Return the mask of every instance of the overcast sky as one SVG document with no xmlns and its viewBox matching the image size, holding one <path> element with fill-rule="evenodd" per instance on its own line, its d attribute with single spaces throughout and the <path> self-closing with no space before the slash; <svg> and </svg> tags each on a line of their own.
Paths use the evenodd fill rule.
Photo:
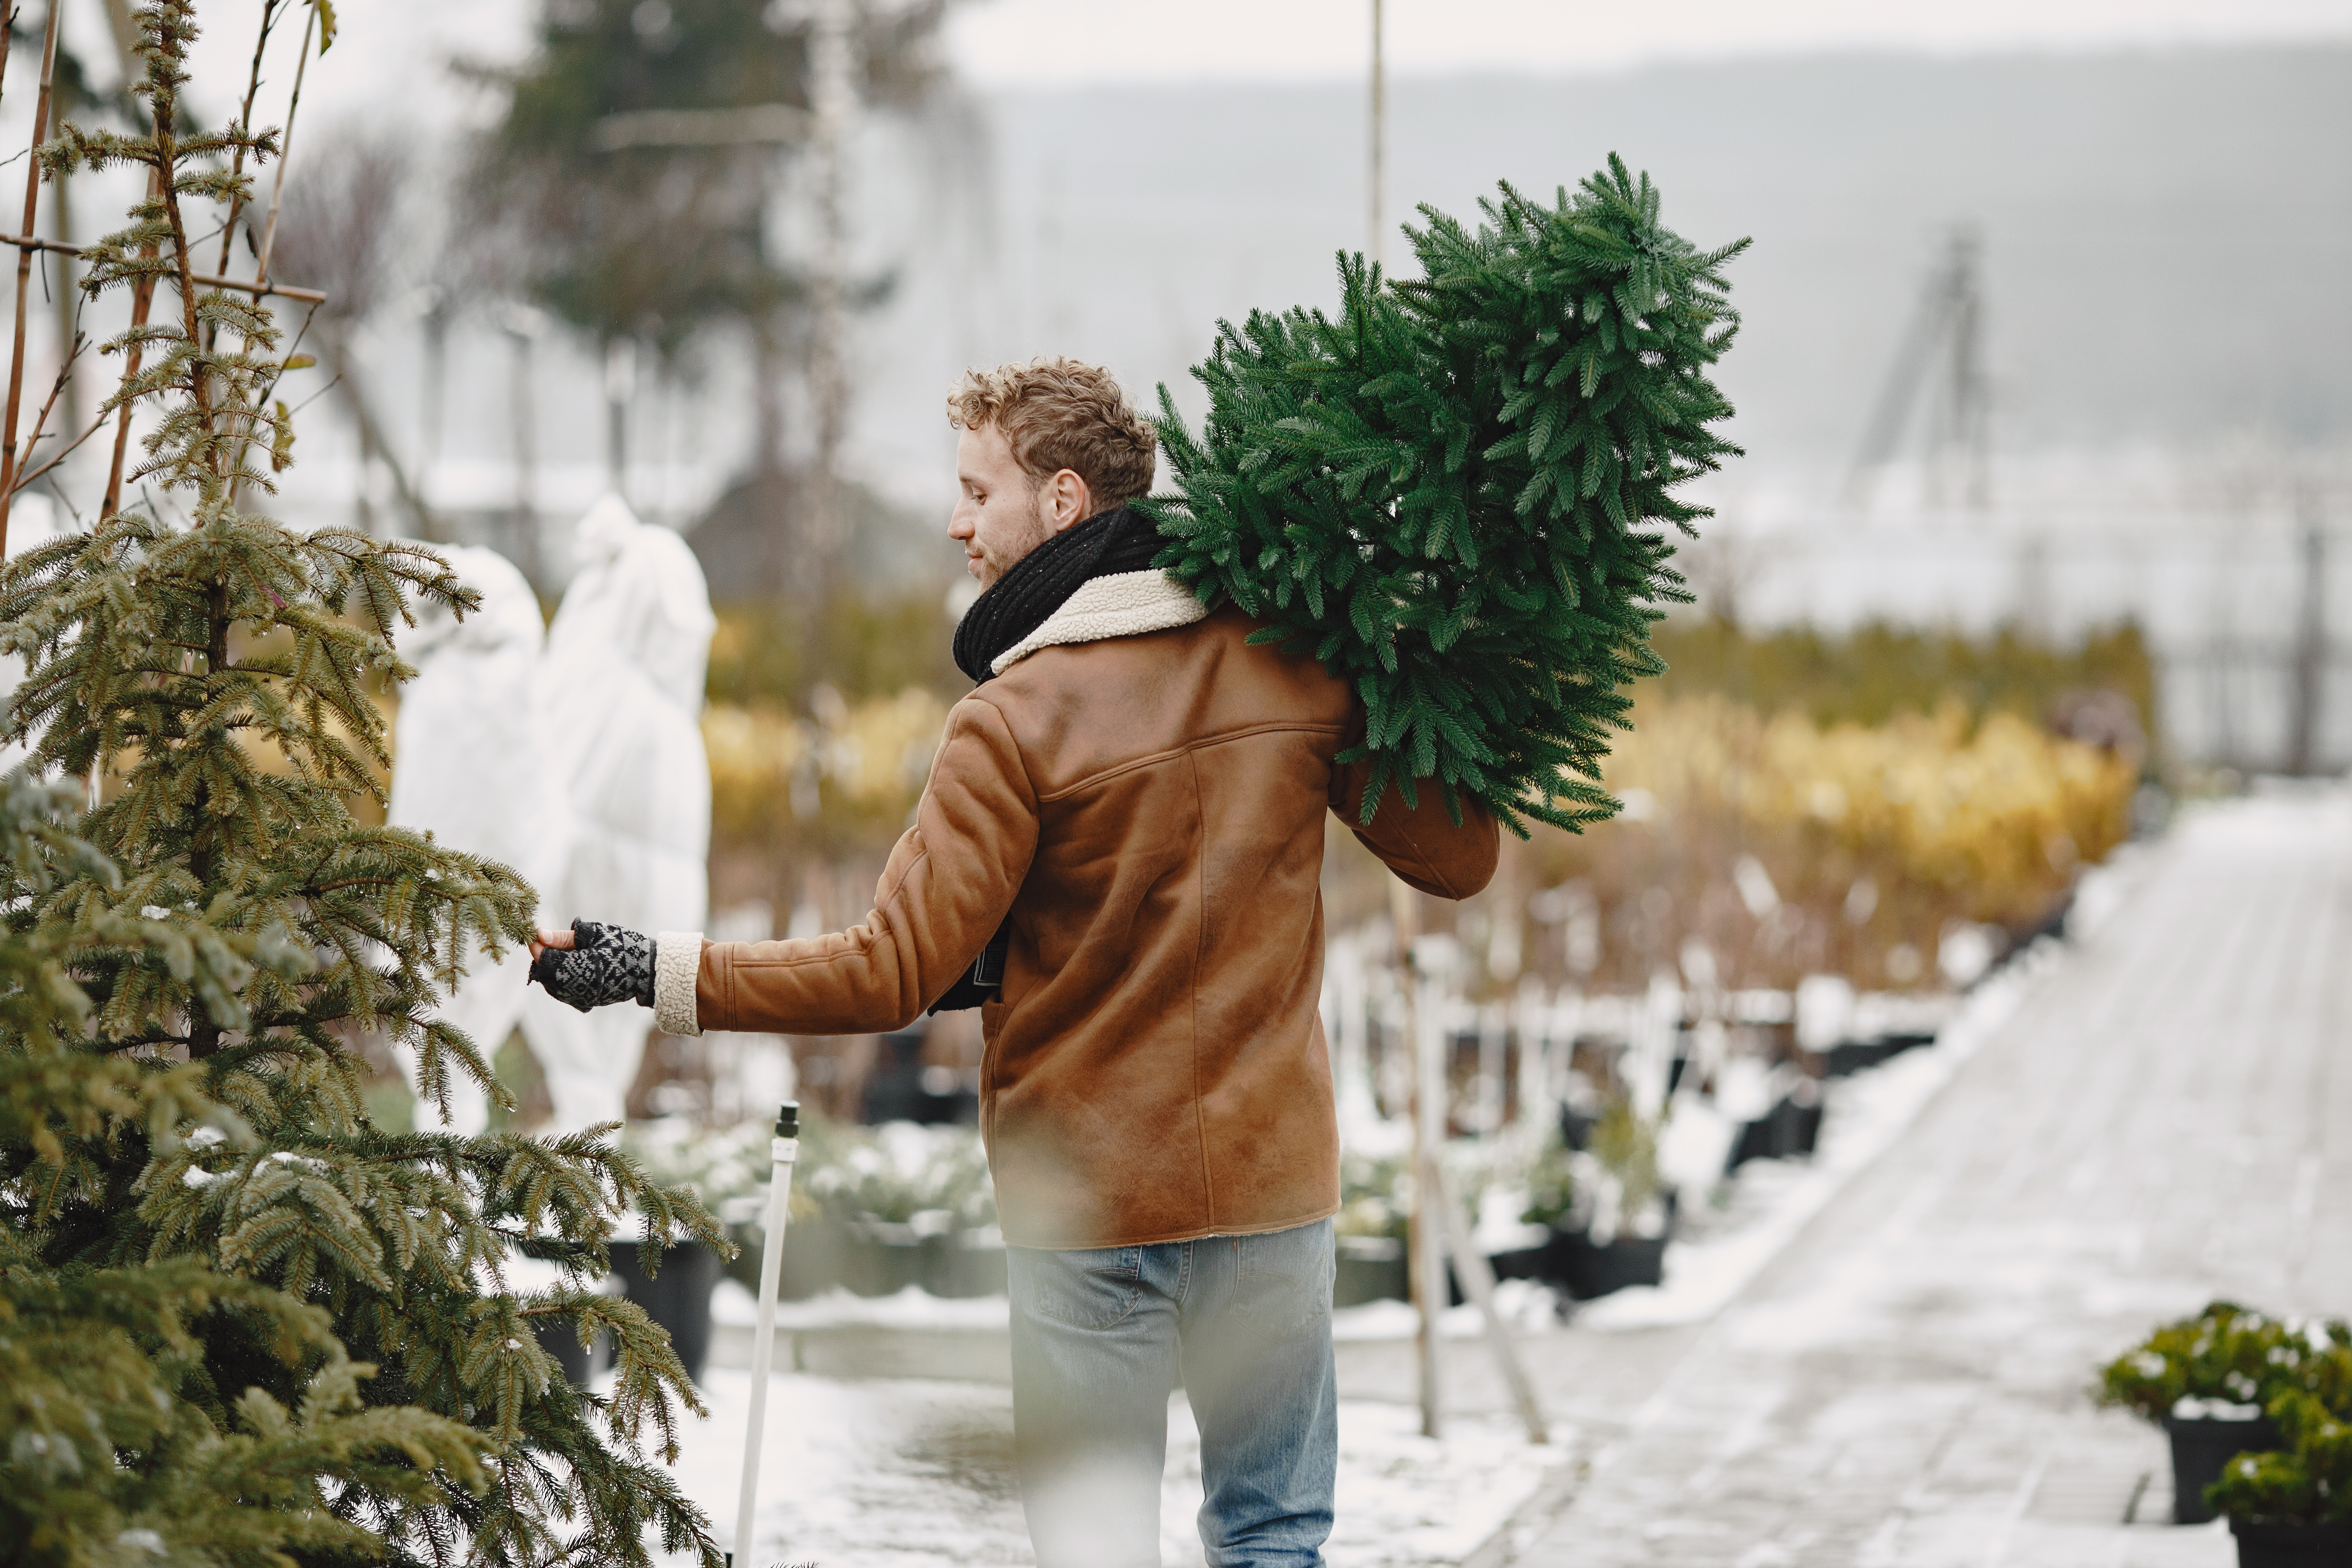
<svg viewBox="0 0 2352 1568">
<path fill-rule="evenodd" d="M 1600 70 L 1659 59 L 1875 49 L 1951 52 L 2026 49 L 2082 49 L 2352 36 L 2352 4 L 2345 0 L 1385 0 L 1385 50 L 1391 69 L 1401 75 Z M 953 58 L 968 79 L 994 89 L 1115 81 L 1326 79 L 1360 75 L 1368 59 L 1370 0 L 967 0 L 950 23 Z"/>
<path fill-rule="evenodd" d="M 2352 37 L 2352 0 L 1385 0 L 1387 61 L 1400 78 L 1496 71 L 1555 74 L 1612 69 L 1654 60 L 1881 49 L 1940 52 L 2102 49 L 2210 42 Z M 955 0 L 947 37 L 952 67 L 965 81 L 998 93 L 1090 83 L 1358 79 L 1368 64 L 1370 0 Z M 337 0 L 341 38 L 307 79 L 304 112 L 326 121 L 367 116 L 425 126 L 484 112 L 486 100 L 448 76 L 451 57 L 510 61 L 528 47 L 538 0 Z M 259 0 L 206 0 L 195 74 L 208 112 L 243 81 Z M 112 50 L 100 6 L 68 5 L 66 27 L 101 77 L 110 77 Z M 3 116 L 13 120 L 32 95 L 21 91 L 33 55 L 18 50 Z M 261 113 L 275 120 L 284 71 L 274 68 Z"/>
</svg>

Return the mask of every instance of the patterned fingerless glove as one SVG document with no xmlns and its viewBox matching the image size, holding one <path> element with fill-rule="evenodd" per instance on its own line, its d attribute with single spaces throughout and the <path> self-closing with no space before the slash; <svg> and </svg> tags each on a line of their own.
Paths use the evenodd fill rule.
<svg viewBox="0 0 2352 1568">
<path fill-rule="evenodd" d="M 649 936 L 615 925 L 576 920 L 572 923 L 576 943 L 571 951 L 545 948 L 531 966 L 530 976 L 552 996 L 583 1013 L 601 1006 L 629 1001 L 651 1008 L 655 999 L 655 941 Z"/>
</svg>

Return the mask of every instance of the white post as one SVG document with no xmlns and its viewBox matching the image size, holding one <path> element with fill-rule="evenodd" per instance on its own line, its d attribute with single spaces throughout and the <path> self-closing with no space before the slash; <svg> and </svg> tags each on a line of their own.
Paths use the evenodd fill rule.
<svg viewBox="0 0 2352 1568">
<path fill-rule="evenodd" d="M 788 1101 L 781 1107 L 772 1143 L 772 1187 L 765 1224 L 753 1354 L 752 1377 L 734 1551 L 729 1554 L 730 1566 L 740 1563 L 748 1568 L 754 1563 L 751 1549 L 767 1391 L 772 1376 L 775 1314 L 793 1171 L 797 1154 L 798 1103 Z"/>
<path fill-rule="evenodd" d="M 1368 259 L 1375 266 L 1381 264 L 1384 247 L 1383 206 L 1385 149 L 1385 95 L 1382 0 L 1370 0 L 1371 49 L 1370 85 L 1368 196 Z"/>
</svg>

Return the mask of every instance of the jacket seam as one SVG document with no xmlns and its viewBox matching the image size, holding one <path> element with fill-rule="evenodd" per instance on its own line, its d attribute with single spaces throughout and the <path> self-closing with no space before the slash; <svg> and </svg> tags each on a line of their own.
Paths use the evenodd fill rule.
<svg viewBox="0 0 2352 1568">
<path fill-rule="evenodd" d="M 1340 727 L 1282 722 L 1269 722 L 1224 732 L 1119 763 L 1088 775 L 1052 792 L 1035 795 L 1039 805 L 1055 804 L 1080 791 L 1136 770 L 1191 756 L 1198 751 L 1265 734 L 1282 733 L 1335 734 L 1342 732 Z"/>
<path fill-rule="evenodd" d="M 1192 1100 L 1195 1118 L 1205 1212 L 1213 1225 L 1218 1209 L 1206 1128 L 1205 1103 L 1201 1083 L 1199 1002 L 1208 918 L 1205 870 L 1207 861 L 1205 815 L 1194 748 L 1187 748 L 1184 753 L 1192 776 L 1197 844 L 1193 858 L 1196 889 L 1196 943 L 1188 989 L 1192 1079 Z"/>
<path fill-rule="evenodd" d="M 1412 820 L 1409 816 L 1400 826 L 1400 833 L 1415 863 L 1420 868 L 1430 884 L 1443 890 L 1439 896 L 1454 899 L 1457 897 L 1451 879 L 1440 873 L 1420 844 L 1412 827 Z M 1431 779 L 1431 786 L 1436 788 L 1436 780 Z"/>
<path fill-rule="evenodd" d="M 1098 1250 L 1122 1247 L 1175 1244 L 1223 1236 L 1238 1237 L 1268 1235 L 1317 1224 L 1335 1216 L 1342 1205 L 1335 1202 L 1304 1216 L 1244 1226 L 1220 1226 L 1211 1223 L 1171 1234 L 1138 1236 L 1059 1246 L 1043 1246 L 1007 1238 L 1008 1245 L 1040 1251 Z"/>
</svg>

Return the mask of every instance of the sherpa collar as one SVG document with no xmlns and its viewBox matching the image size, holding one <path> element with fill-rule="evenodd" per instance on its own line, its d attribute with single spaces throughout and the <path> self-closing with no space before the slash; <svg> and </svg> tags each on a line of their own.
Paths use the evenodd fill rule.
<svg viewBox="0 0 2352 1568">
<path fill-rule="evenodd" d="M 1031 551 L 975 602 L 956 627 L 952 652 L 961 669 L 974 681 L 984 681 L 1039 647 L 1132 635 L 1189 624 L 1206 614 L 1192 592 L 1150 565 L 1164 543 L 1148 519 L 1121 507 L 1066 530 Z"/>
<path fill-rule="evenodd" d="M 1155 568 L 1096 577 L 1083 583 L 1043 624 L 990 661 L 991 674 L 1001 674 L 1013 663 L 1042 647 L 1133 636 L 1190 625 L 1205 617 L 1208 610 L 1197 595 L 1171 574 Z"/>
</svg>

